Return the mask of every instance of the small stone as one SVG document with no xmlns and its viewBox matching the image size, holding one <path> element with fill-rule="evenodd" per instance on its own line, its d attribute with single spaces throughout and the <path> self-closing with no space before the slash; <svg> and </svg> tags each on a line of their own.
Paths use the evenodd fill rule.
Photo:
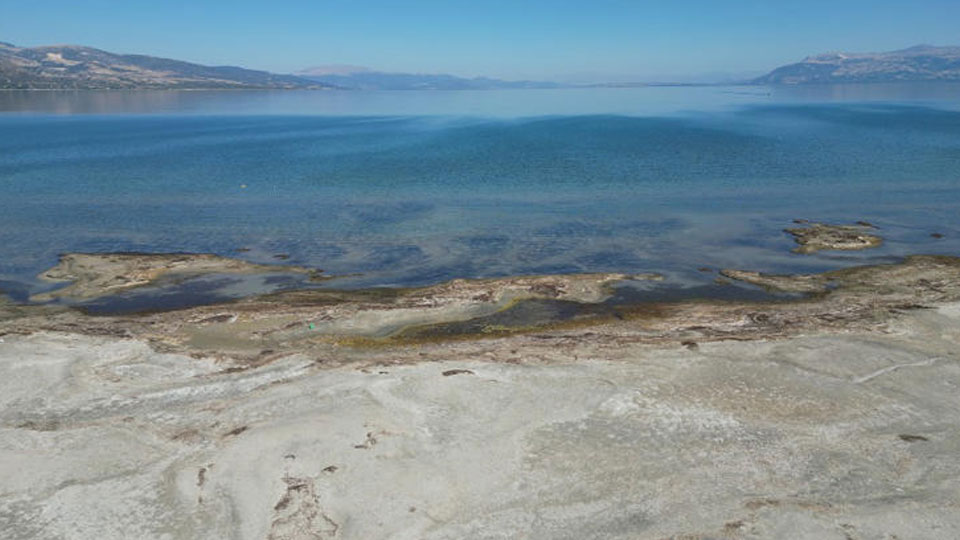
<svg viewBox="0 0 960 540">
<path fill-rule="evenodd" d="M 463 374 L 475 375 L 473 371 L 466 369 L 453 369 L 442 372 L 442 375 L 446 377 L 451 376 Z"/>
</svg>

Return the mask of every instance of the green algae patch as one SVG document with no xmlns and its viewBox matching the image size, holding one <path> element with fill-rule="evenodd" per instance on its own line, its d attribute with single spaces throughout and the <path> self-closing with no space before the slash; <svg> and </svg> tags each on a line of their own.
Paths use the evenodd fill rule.
<svg viewBox="0 0 960 540">
<path fill-rule="evenodd" d="M 414 344 L 494 338 L 548 331 L 570 330 L 621 321 L 631 321 L 640 322 L 665 318 L 671 311 L 667 303 L 647 303 L 632 305 L 589 304 L 576 302 L 538 299 L 522 299 L 493 314 L 463 321 L 429 324 L 410 327 L 384 339 L 382 343 Z"/>
</svg>

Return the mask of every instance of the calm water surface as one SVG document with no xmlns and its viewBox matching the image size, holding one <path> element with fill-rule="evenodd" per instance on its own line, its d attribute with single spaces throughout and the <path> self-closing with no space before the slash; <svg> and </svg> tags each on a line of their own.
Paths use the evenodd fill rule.
<svg viewBox="0 0 960 540">
<path fill-rule="evenodd" d="M 813 271 L 866 262 L 890 261 L 909 253 L 960 253 L 960 84 L 789 88 L 729 87 L 432 92 L 0 92 L 0 288 L 19 296 L 44 288 L 33 276 L 54 264 L 59 252 L 164 251 L 211 252 L 268 263 L 287 253 L 290 263 L 318 266 L 333 274 L 363 274 L 327 286 L 428 284 L 458 277 L 589 271 L 663 272 L 672 286 L 701 286 L 716 277 L 697 268 L 739 267 L 770 271 Z M 791 255 L 792 241 L 780 231 L 796 218 L 837 222 L 868 220 L 890 241 L 877 251 Z M 291 283 L 261 280 L 249 286 L 261 290 Z"/>
</svg>

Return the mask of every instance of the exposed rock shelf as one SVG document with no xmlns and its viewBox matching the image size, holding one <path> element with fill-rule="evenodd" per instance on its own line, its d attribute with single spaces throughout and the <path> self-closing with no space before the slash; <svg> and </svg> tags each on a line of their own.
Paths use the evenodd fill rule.
<svg viewBox="0 0 960 540">
<path fill-rule="evenodd" d="M 70 253 L 61 256 L 58 265 L 40 274 L 39 278 L 48 281 L 72 283 L 64 287 L 31 297 L 35 301 L 45 301 L 53 299 L 88 300 L 135 288 L 148 286 L 165 277 L 184 277 L 214 274 L 295 273 L 309 275 L 317 280 L 322 278 L 320 271 L 297 266 L 256 264 L 245 261 L 208 254 L 174 253 L 118 253 L 96 254 Z"/>
</svg>

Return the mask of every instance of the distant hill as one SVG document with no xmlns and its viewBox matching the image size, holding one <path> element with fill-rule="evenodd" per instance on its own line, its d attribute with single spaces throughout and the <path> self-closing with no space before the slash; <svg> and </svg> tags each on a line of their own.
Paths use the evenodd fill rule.
<svg viewBox="0 0 960 540">
<path fill-rule="evenodd" d="M 0 42 L 0 89 L 317 89 L 330 87 L 321 83 L 290 75 L 281 75 L 229 66 L 205 66 L 181 61 L 142 55 L 120 55 L 88 47 L 67 45 L 23 48 Z"/>
<path fill-rule="evenodd" d="M 467 78 L 446 74 L 420 74 L 379 72 L 356 66 L 342 66 L 336 65 L 305 69 L 295 75 L 318 82 L 344 88 L 364 90 L 462 90 L 552 88 L 562 87 L 559 83 L 532 81 L 507 81 L 488 77 Z"/>
<path fill-rule="evenodd" d="M 902 82 L 909 81 L 960 81 L 960 47 L 938 47 L 923 45 L 901 50 L 881 53 L 830 53 L 809 57 L 798 63 L 782 66 L 751 82 L 757 84 L 795 84 Z"/>
</svg>

